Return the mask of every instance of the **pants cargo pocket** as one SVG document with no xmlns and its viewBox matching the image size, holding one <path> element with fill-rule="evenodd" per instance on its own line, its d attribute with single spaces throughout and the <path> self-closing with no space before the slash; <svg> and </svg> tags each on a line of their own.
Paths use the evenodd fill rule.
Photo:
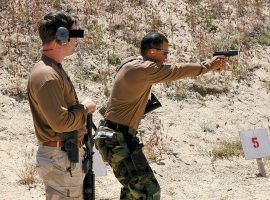
<svg viewBox="0 0 270 200">
<path fill-rule="evenodd" d="M 47 199 L 52 200 L 70 200 L 72 197 L 72 200 L 82 200 L 82 187 L 79 186 L 75 187 L 61 187 L 57 186 L 59 187 L 47 187 L 46 190 L 46 195 Z"/>
<path fill-rule="evenodd" d="M 53 170 L 53 164 L 54 166 L 53 161 L 54 163 L 53 159 L 45 157 L 38 156 L 36 157 L 37 163 L 37 164 L 36 168 L 38 173 L 40 177 L 46 181 L 48 176 L 49 176 L 50 172 L 54 171 Z"/>
<path fill-rule="evenodd" d="M 53 158 L 54 162 L 53 163 L 55 168 L 63 172 L 67 172 L 67 168 L 71 167 L 70 166 L 70 161 L 68 159 L 67 153 L 63 151 L 59 150 L 58 150 L 56 154 L 55 154 Z"/>
<path fill-rule="evenodd" d="M 108 162 L 110 159 L 112 155 L 112 148 L 114 148 L 116 144 L 118 146 L 115 134 L 115 132 L 106 130 L 99 130 L 96 135 L 94 139 L 94 143 L 95 143 L 97 149 L 101 155 L 104 162 Z"/>
</svg>

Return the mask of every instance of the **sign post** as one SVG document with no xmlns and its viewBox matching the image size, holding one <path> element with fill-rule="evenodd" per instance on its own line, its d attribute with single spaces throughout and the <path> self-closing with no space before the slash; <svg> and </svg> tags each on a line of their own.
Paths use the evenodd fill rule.
<svg viewBox="0 0 270 200">
<path fill-rule="evenodd" d="M 256 159 L 258 166 L 259 172 L 262 177 L 266 177 L 266 173 L 262 159 L 263 158 L 258 158 Z"/>
<path fill-rule="evenodd" d="M 257 128 L 259 129 L 255 129 L 244 131 L 240 131 L 240 138 L 246 160 L 255 159 L 256 159 L 258 166 L 259 172 L 261 176 L 266 177 L 266 173 L 262 160 L 262 158 L 270 156 L 270 141 L 267 133 L 267 129 L 261 128 Z"/>
</svg>

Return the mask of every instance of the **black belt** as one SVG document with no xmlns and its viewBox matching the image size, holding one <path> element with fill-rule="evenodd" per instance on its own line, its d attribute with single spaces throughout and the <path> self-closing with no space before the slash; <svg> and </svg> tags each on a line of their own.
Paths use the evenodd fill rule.
<svg viewBox="0 0 270 200">
<path fill-rule="evenodd" d="M 136 130 L 124 125 L 119 124 L 112 122 L 109 120 L 105 120 L 104 122 L 104 126 L 105 126 L 115 131 L 120 131 L 126 133 L 133 134 L 131 135 L 136 135 L 137 133 L 137 131 Z"/>
<path fill-rule="evenodd" d="M 123 136 L 125 140 L 130 152 L 133 152 L 136 147 L 139 143 L 139 139 L 136 136 L 137 132 L 136 130 L 124 125 L 119 124 L 111 122 L 112 121 L 106 120 L 104 122 L 104 126 L 105 126 L 115 131 L 118 131 L 123 133 Z"/>
</svg>

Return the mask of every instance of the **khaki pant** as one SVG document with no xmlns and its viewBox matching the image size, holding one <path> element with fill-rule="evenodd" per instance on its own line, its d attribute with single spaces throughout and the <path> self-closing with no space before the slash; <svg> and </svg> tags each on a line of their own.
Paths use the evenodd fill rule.
<svg viewBox="0 0 270 200">
<path fill-rule="evenodd" d="M 80 160 L 77 164 L 72 163 L 68 160 L 67 153 L 56 147 L 39 146 L 38 151 L 36 156 L 37 162 L 37 171 L 40 176 L 45 184 L 46 192 L 46 200 L 83 200 L 83 184 L 84 174 L 82 170 L 82 157 L 83 149 L 80 149 Z"/>
</svg>

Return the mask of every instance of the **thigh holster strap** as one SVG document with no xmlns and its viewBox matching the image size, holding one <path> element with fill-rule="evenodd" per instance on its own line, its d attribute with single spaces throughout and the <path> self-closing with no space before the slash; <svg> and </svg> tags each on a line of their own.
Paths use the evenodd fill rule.
<svg viewBox="0 0 270 200">
<path fill-rule="evenodd" d="M 151 173 L 152 173 L 152 171 L 147 161 L 145 155 L 141 152 L 143 151 L 139 151 L 134 153 L 122 161 L 122 164 L 124 164 L 127 171 L 128 175 L 130 178 L 145 175 Z"/>
</svg>

